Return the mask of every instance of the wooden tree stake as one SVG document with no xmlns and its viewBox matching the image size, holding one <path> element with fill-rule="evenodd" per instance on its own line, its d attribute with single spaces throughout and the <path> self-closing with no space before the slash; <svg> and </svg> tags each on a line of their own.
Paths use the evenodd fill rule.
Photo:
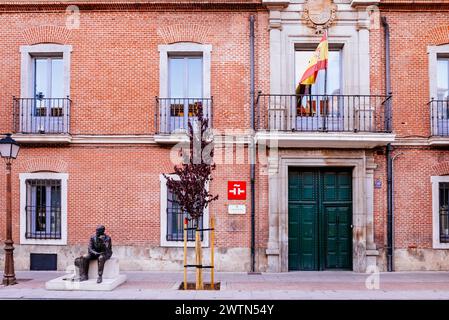
<svg viewBox="0 0 449 320">
<path fill-rule="evenodd" d="M 187 290 L 187 251 L 187 225 L 188 221 L 186 217 L 184 220 L 184 290 Z"/>
<path fill-rule="evenodd" d="M 210 219 L 211 237 L 210 242 L 211 240 L 211 250 L 210 254 L 211 262 L 211 285 L 212 291 L 214 288 L 214 247 L 215 229 L 215 221 L 213 217 L 211 215 Z"/>
</svg>

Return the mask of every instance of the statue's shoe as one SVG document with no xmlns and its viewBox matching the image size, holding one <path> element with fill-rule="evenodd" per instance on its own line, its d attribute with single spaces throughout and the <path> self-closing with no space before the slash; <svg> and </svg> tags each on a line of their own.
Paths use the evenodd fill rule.
<svg viewBox="0 0 449 320">
<path fill-rule="evenodd" d="M 88 277 L 86 276 L 85 277 L 81 277 L 80 276 L 79 281 L 87 281 L 88 279 Z"/>
<path fill-rule="evenodd" d="M 102 281 L 102 276 L 99 276 L 97 279 L 97 283 L 101 283 Z"/>
</svg>

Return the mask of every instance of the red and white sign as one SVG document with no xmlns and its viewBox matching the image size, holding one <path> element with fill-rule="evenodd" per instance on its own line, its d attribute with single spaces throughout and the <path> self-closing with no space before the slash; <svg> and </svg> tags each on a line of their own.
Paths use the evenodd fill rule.
<svg viewBox="0 0 449 320">
<path fill-rule="evenodd" d="M 246 200 L 246 181 L 228 181 L 228 200 Z"/>
</svg>

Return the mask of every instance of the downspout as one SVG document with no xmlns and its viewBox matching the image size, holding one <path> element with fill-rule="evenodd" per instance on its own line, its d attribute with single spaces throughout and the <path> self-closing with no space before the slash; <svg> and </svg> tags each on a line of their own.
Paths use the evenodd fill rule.
<svg viewBox="0 0 449 320">
<path fill-rule="evenodd" d="M 387 146 L 386 158 L 387 156 L 387 271 L 390 272 L 394 271 L 393 264 L 393 159 L 391 154 L 393 149 L 390 143 Z"/>
<path fill-rule="evenodd" d="M 254 15 L 251 15 L 250 18 L 250 123 L 251 127 L 250 150 L 250 177 L 251 199 L 251 273 L 255 273 L 255 157 L 255 146 L 254 142 L 255 126 L 255 51 L 254 47 L 255 39 L 254 29 L 255 19 Z"/>
<path fill-rule="evenodd" d="M 391 106 L 392 100 L 390 96 L 392 95 L 391 88 L 391 80 L 390 57 L 390 28 L 388 23 L 386 17 L 382 17 L 382 24 L 384 28 L 385 56 L 385 95 L 388 96 L 385 113 L 385 128 L 386 132 L 392 132 L 392 110 Z"/>
<path fill-rule="evenodd" d="M 390 64 L 390 28 L 388 23 L 386 17 L 382 17 L 382 24 L 384 28 L 385 54 L 385 85 L 386 95 L 391 95 L 391 85 Z"/>
<path fill-rule="evenodd" d="M 386 152 L 387 162 L 387 268 L 388 272 L 394 271 L 394 267 L 393 263 L 394 259 L 393 236 L 394 232 L 394 203 L 393 182 L 394 177 L 392 152 L 394 148 L 388 143 Z M 384 28 L 385 54 L 385 88 L 387 96 L 391 94 L 390 56 L 390 29 L 386 17 L 382 17 L 382 24 Z M 391 132 L 391 99 L 388 98 L 386 114 L 386 131 Z"/>
</svg>

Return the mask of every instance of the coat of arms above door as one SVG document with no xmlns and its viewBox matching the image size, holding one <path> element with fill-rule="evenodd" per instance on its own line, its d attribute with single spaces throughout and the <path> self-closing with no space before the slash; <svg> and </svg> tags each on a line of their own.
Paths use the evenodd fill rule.
<svg viewBox="0 0 449 320">
<path fill-rule="evenodd" d="M 303 16 L 304 18 L 310 26 L 315 28 L 317 33 L 321 33 L 330 26 L 336 17 L 337 9 L 337 5 L 331 0 L 306 0 L 304 4 L 304 11 Z"/>
</svg>

